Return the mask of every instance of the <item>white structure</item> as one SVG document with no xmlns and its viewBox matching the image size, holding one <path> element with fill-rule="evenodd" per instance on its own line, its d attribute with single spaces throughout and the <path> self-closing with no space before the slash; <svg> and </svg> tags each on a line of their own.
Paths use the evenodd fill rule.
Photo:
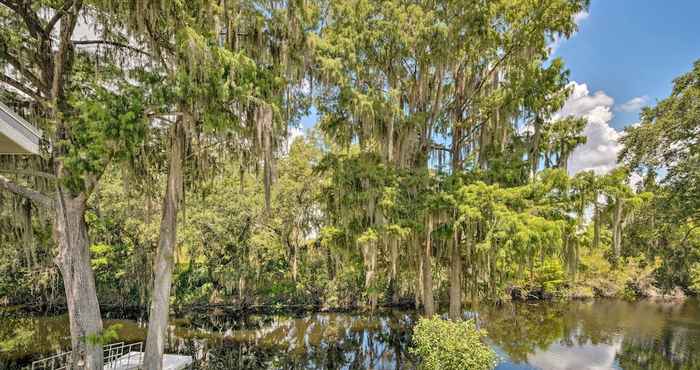
<svg viewBox="0 0 700 370">
<path fill-rule="evenodd" d="M 104 370 L 147 370 L 142 368 L 144 356 L 142 342 L 127 344 L 123 342 L 104 345 L 103 348 Z M 71 352 L 64 352 L 33 362 L 29 370 L 67 370 L 71 369 Z M 193 362 L 193 357 L 182 355 L 164 354 L 163 359 L 163 370 L 184 370 L 189 368 Z"/>
<path fill-rule="evenodd" d="M 115 361 L 105 365 L 105 370 L 140 370 L 143 362 L 144 354 L 143 352 L 129 352 Z M 193 362 L 192 356 L 167 354 L 163 354 L 163 370 L 183 370 L 189 368 Z"/>
<path fill-rule="evenodd" d="M 17 114 L 0 101 L 0 154 L 39 154 L 42 132 Z"/>
</svg>

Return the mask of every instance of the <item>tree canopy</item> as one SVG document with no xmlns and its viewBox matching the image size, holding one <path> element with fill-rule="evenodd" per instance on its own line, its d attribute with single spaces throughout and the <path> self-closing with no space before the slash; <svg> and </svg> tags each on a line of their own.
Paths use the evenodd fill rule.
<svg viewBox="0 0 700 370">
<path fill-rule="evenodd" d="M 463 317 L 462 304 L 532 298 L 655 295 L 679 288 L 697 294 L 700 284 L 700 229 L 698 225 L 700 166 L 700 62 L 675 81 L 671 96 L 642 111 L 639 124 L 625 129 L 618 166 L 607 173 L 571 172 L 568 165 L 575 149 L 586 142 L 586 119 L 558 114 L 572 90 L 564 60 L 552 56 L 552 43 L 577 31 L 575 16 L 589 7 L 588 0 L 407 1 L 403 0 L 281 0 L 205 1 L 97 0 L 34 1 L 0 0 L 0 98 L 45 132 L 41 156 L 0 156 L 0 303 L 65 306 L 70 315 L 74 361 L 95 370 L 102 367 L 101 342 L 85 340 L 103 334 L 100 305 L 134 306 L 148 312 L 147 368 L 159 369 L 170 309 L 201 304 L 277 305 L 375 309 L 381 305 L 412 305 L 431 318 L 446 302 L 451 320 Z M 313 128 L 298 129 L 310 116 L 319 118 Z"/>
</svg>

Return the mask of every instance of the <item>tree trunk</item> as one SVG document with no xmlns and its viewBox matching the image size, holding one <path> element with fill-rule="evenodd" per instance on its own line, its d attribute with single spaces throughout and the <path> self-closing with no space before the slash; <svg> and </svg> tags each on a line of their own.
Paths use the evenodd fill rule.
<svg viewBox="0 0 700 370">
<path fill-rule="evenodd" d="M 333 254 L 331 252 L 330 248 L 325 249 L 326 253 L 327 269 L 328 273 L 328 277 L 329 281 L 334 281 L 335 279 L 336 273 L 335 268 L 336 264 L 333 258 Z"/>
<path fill-rule="evenodd" d="M 416 285 L 414 290 L 415 308 L 418 309 L 422 305 L 423 297 L 423 254 L 421 245 L 417 236 L 412 237 L 412 243 L 414 244 L 417 262 L 416 280 L 415 281 Z"/>
<path fill-rule="evenodd" d="M 558 168 L 562 169 L 566 172 L 568 173 L 568 162 L 570 154 L 569 152 L 563 152 L 561 155 L 561 156 L 558 161 Z"/>
<path fill-rule="evenodd" d="M 391 263 L 391 268 L 390 277 L 392 292 L 392 304 L 397 305 L 399 302 L 399 294 L 398 287 L 399 289 L 398 280 L 398 261 L 399 255 L 398 246 L 399 240 L 391 240 L 391 249 L 390 253 Z"/>
<path fill-rule="evenodd" d="M 365 289 L 368 293 L 368 303 L 371 311 L 374 312 L 377 304 L 377 296 L 375 279 L 377 256 L 377 252 L 376 241 L 369 242 L 364 248 L 365 250 Z"/>
<path fill-rule="evenodd" d="M 449 315 L 451 320 L 456 320 L 461 319 L 462 315 L 461 301 L 462 299 L 461 283 L 462 265 L 460 242 L 460 234 L 457 222 L 457 214 L 453 212 L 454 226 L 453 237 L 451 243 L 450 266 Z M 453 135 L 451 156 L 452 160 L 451 166 L 453 175 L 457 175 L 461 169 L 461 151 L 460 144 L 462 137 L 461 128 L 455 124 L 452 129 Z"/>
<path fill-rule="evenodd" d="M 615 259 L 620 258 L 621 248 L 622 229 L 623 213 L 623 203 L 622 199 L 616 199 L 613 220 L 613 254 Z"/>
<path fill-rule="evenodd" d="M 431 263 L 432 247 L 432 239 L 433 223 L 432 216 L 428 216 L 428 221 L 425 247 L 423 250 L 423 299 L 424 313 L 426 317 L 432 317 L 435 313 L 433 292 L 432 269 Z"/>
<path fill-rule="evenodd" d="M 296 283 L 298 279 L 298 249 L 299 249 L 297 244 L 293 242 L 292 247 L 292 273 L 293 281 Z"/>
<path fill-rule="evenodd" d="M 453 320 L 458 320 L 462 318 L 461 300 L 462 300 L 461 284 L 462 264 L 460 247 L 459 242 L 459 235 L 457 231 L 455 231 L 451 245 L 452 246 L 451 250 L 450 287 L 449 317 Z"/>
<path fill-rule="evenodd" d="M 89 251 L 89 243 L 85 219 L 86 195 L 82 192 L 76 197 L 71 197 L 59 187 L 55 210 L 54 233 L 59 249 L 55 262 L 62 274 L 65 290 L 70 326 L 73 368 L 89 370 L 103 370 L 103 359 L 102 346 L 96 342 L 97 336 L 101 334 L 103 328 L 99 304 L 97 298 L 94 275 L 91 265 Z"/>
<path fill-rule="evenodd" d="M 529 150 L 530 172 L 529 176 L 531 181 L 534 179 L 539 169 L 540 157 L 539 149 L 540 145 L 541 133 L 541 122 L 539 118 L 540 117 L 536 117 L 533 123 L 534 127 L 534 132 Z"/>
<path fill-rule="evenodd" d="M 246 282 L 246 278 L 245 273 L 241 273 L 239 276 L 238 287 L 238 295 L 239 305 L 243 305 L 243 304 L 245 300 Z"/>
<path fill-rule="evenodd" d="M 598 249 L 599 245 L 600 245 L 601 235 L 601 217 L 599 207 L 597 200 L 596 200 L 594 204 L 594 232 L 593 245 L 594 249 Z"/>
<path fill-rule="evenodd" d="M 172 128 L 170 141 L 169 164 L 166 193 L 163 202 L 162 220 L 160 227 L 159 243 L 154 267 L 155 273 L 149 317 L 148 333 L 144 358 L 144 368 L 151 370 L 161 370 L 169 312 L 169 301 L 174 261 L 174 250 L 177 239 L 177 217 L 182 195 L 183 183 L 183 166 L 185 139 L 184 122 L 179 118 Z"/>
</svg>

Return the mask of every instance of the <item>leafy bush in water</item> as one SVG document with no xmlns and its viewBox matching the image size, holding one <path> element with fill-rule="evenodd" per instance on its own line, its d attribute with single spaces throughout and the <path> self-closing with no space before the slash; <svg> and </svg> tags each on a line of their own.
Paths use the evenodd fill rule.
<svg viewBox="0 0 700 370">
<path fill-rule="evenodd" d="M 410 351 L 421 359 L 420 368 L 426 370 L 461 370 L 465 369 L 476 370 L 485 370 L 494 368 L 497 362 L 496 355 L 482 340 L 485 334 L 481 331 L 477 330 L 473 321 L 448 321 L 436 316 L 430 319 L 426 318 L 421 319 L 414 329 L 414 346 Z"/>
</svg>

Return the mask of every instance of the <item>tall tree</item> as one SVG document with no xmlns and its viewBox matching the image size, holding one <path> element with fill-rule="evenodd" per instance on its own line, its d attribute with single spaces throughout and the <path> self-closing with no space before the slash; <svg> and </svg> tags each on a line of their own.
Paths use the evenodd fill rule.
<svg viewBox="0 0 700 370">
<path fill-rule="evenodd" d="M 94 32 L 94 39 L 81 39 L 77 27 L 81 18 L 99 22 L 101 14 L 82 1 L 43 1 L 29 2 L 9 0 L 0 2 L 0 65 L 2 72 L 2 88 L 14 95 L 17 107 L 44 130 L 47 147 L 47 166 L 37 170 L 50 172 L 53 183 L 49 188 L 31 190 L 0 176 L 0 187 L 31 199 L 35 204 L 52 209 L 54 238 L 59 250 L 55 260 L 63 278 L 69 315 L 73 353 L 72 366 L 90 369 L 102 369 L 102 351 L 99 342 L 102 326 L 93 273 L 90 263 L 89 241 L 85 218 L 86 204 L 105 168 L 112 160 L 125 158 L 143 137 L 144 111 L 138 90 L 129 87 L 121 66 L 112 68 L 121 55 L 130 55 L 138 60 L 139 50 L 129 45 L 119 33 Z M 50 192 L 50 196 L 42 194 L 41 189 Z"/>
<path fill-rule="evenodd" d="M 361 150 L 376 152 L 387 166 L 413 171 L 417 175 L 441 170 L 443 159 L 452 154 L 453 174 L 467 168 L 464 159 L 473 154 L 479 159 L 479 167 L 486 169 L 495 150 L 506 151 L 507 141 L 524 110 L 536 124 L 531 153 L 532 168 L 537 169 L 540 156 L 539 122 L 543 122 L 563 103 L 565 78 L 560 60 L 544 68 L 548 53 L 547 42 L 555 37 L 569 35 L 576 29 L 572 17 L 587 6 L 587 1 L 512 1 L 464 4 L 460 2 L 434 3 L 430 2 L 408 3 L 401 1 L 351 1 L 328 4 L 328 15 L 316 44 L 319 79 L 327 85 L 321 95 L 322 128 L 339 143 L 347 145 L 356 140 Z M 432 232 L 450 220 L 430 214 L 434 211 L 425 207 L 419 216 L 426 221 L 414 231 L 413 243 L 424 260 L 422 269 L 423 303 L 427 315 L 432 315 L 432 278 L 433 254 Z M 454 260 L 453 316 L 459 311 L 458 280 L 460 264 Z M 375 200 L 369 196 L 367 209 L 376 210 L 370 204 Z M 454 252 L 452 257 L 459 260 L 462 254 Z M 452 148 L 442 146 L 443 142 L 451 142 Z M 413 189 L 419 195 L 422 189 Z"/>
<path fill-rule="evenodd" d="M 298 117 L 298 108 L 303 105 L 295 88 L 303 81 L 305 71 L 303 63 L 305 32 L 313 18 L 303 2 L 252 1 L 215 3 L 206 1 L 186 4 L 174 3 L 164 8 L 159 1 L 107 2 L 103 5 L 108 9 L 114 9 L 127 20 L 135 36 L 144 41 L 165 76 L 164 80 L 173 86 L 171 98 L 158 112 L 161 117 L 176 117 L 170 133 L 168 183 L 163 201 L 159 247 L 155 263 L 154 298 L 151 303 L 145 361 L 146 368 L 160 369 L 166 333 L 174 249 L 177 243 L 177 217 L 184 181 L 184 160 L 188 157 L 204 157 L 207 145 L 196 145 L 197 141 L 206 142 L 213 133 L 242 159 L 241 164 L 257 167 L 262 162 L 266 204 L 269 209 L 270 187 L 273 176 L 273 154 L 279 137 L 287 135 L 286 125 Z M 189 147 L 196 153 L 187 154 Z M 201 169 L 194 169 L 202 175 Z"/>
</svg>

